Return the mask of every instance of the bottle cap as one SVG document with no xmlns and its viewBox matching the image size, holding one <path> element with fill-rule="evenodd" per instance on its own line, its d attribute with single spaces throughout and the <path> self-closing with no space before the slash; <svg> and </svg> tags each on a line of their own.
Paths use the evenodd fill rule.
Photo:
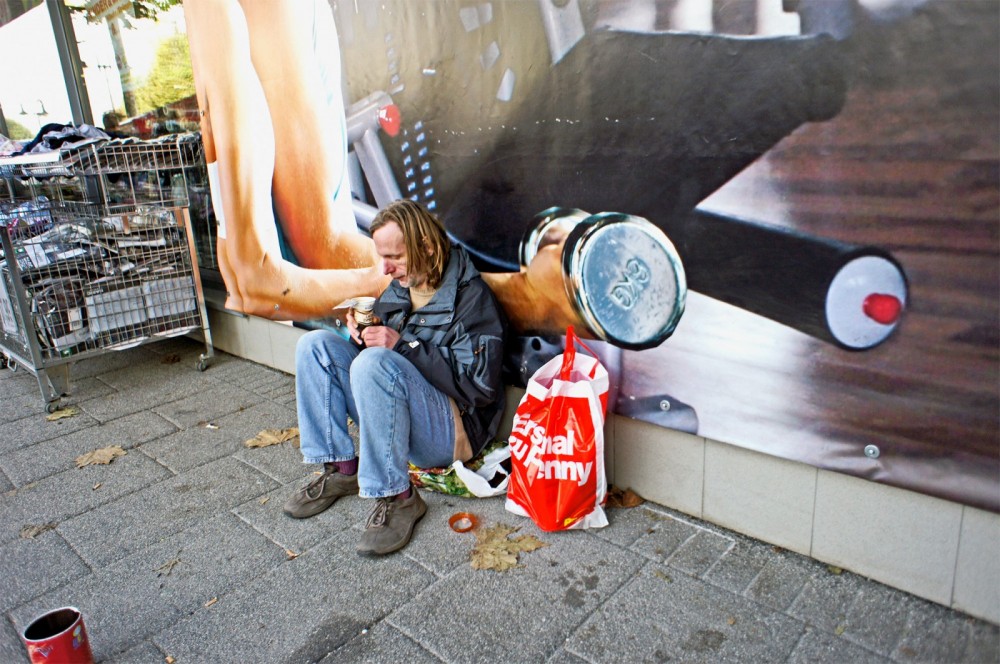
<svg viewBox="0 0 1000 664">
<path fill-rule="evenodd" d="M 453 531 L 460 533 L 464 533 L 472 530 L 478 525 L 478 521 L 474 514 L 466 512 L 459 512 L 452 515 L 449 520 L 449 525 Z"/>
</svg>

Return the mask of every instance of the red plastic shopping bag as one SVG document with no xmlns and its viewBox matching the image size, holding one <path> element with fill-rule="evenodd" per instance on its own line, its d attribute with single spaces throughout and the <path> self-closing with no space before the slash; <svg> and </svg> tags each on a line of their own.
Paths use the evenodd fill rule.
<svg viewBox="0 0 1000 664">
<path fill-rule="evenodd" d="M 576 343 L 594 355 L 574 334 L 570 326 L 567 331 L 565 352 L 546 363 L 532 376 L 515 413 L 510 437 L 511 467 L 506 504 L 507 511 L 531 518 L 541 529 L 548 531 L 600 527 L 608 524 L 603 508 L 607 487 L 604 463 L 604 425 L 609 385 L 608 373 L 595 357 L 576 353 Z"/>
</svg>

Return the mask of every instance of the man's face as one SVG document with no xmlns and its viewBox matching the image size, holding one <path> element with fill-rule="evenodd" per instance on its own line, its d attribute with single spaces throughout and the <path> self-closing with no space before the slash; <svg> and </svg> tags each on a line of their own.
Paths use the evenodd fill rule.
<svg viewBox="0 0 1000 664">
<path fill-rule="evenodd" d="M 375 230 L 372 236 L 376 250 L 383 262 L 383 273 L 388 275 L 404 287 L 420 287 L 425 280 L 422 276 L 408 273 L 408 265 L 407 254 L 402 231 L 396 223 L 390 222 Z"/>
</svg>

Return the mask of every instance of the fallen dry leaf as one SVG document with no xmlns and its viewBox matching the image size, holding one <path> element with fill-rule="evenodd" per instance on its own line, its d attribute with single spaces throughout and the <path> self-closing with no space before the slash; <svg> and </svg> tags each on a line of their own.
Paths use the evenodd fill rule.
<svg viewBox="0 0 1000 664">
<path fill-rule="evenodd" d="M 843 570 L 842 568 L 828 564 L 827 568 L 828 572 L 835 575 L 838 575 L 842 574 Z"/>
<path fill-rule="evenodd" d="M 608 490 L 606 506 L 609 507 L 633 508 L 644 503 L 644 499 L 630 489 L 620 489 L 613 485 Z"/>
<path fill-rule="evenodd" d="M 505 571 L 518 565 L 518 557 L 521 552 L 531 552 L 548 545 L 534 536 L 524 535 L 512 539 L 508 537 L 520 529 L 503 524 L 499 524 L 491 528 L 481 529 L 475 532 L 477 543 L 470 555 L 472 568 L 481 570 L 490 569 L 498 571 Z"/>
<path fill-rule="evenodd" d="M 155 570 L 158 577 L 165 575 L 169 576 L 175 566 L 181 563 L 180 557 L 175 557 L 166 563 Z"/>
<path fill-rule="evenodd" d="M 835 628 L 834 632 L 837 636 L 841 636 L 846 630 L 846 625 L 839 625 Z"/>
<path fill-rule="evenodd" d="M 288 560 L 291 560 L 296 558 L 300 555 L 299 554 L 289 549 L 286 549 L 285 552 Z"/>
<path fill-rule="evenodd" d="M 735 617 L 728 617 L 727 622 L 730 626 L 735 625 L 737 621 Z"/>
<path fill-rule="evenodd" d="M 50 522 L 43 524 L 30 524 L 23 527 L 20 532 L 20 537 L 23 539 L 33 539 L 37 536 L 49 530 L 56 528 L 58 524 L 57 522 Z"/>
<path fill-rule="evenodd" d="M 267 497 L 264 497 L 259 500 L 259 504 L 264 505 L 262 504 L 266 504 L 269 500 L 271 498 Z"/>
<path fill-rule="evenodd" d="M 179 354 L 170 354 L 165 356 L 161 359 L 161 363 L 169 365 L 178 363 L 182 360 Z"/>
<path fill-rule="evenodd" d="M 76 458 L 76 464 L 79 469 L 89 465 L 106 465 L 111 463 L 115 458 L 126 455 L 126 451 L 120 446 L 116 445 L 102 448 L 87 453 Z"/>
<path fill-rule="evenodd" d="M 37 482 L 33 482 L 23 486 L 19 488 L 12 489 L 2 494 L 6 497 L 11 497 L 16 495 L 20 492 L 31 490 L 37 486 Z"/>
<path fill-rule="evenodd" d="M 666 573 L 660 570 L 654 571 L 654 575 L 668 583 L 672 583 L 672 578 Z"/>
<path fill-rule="evenodd" d="M 217 597 L 214 597 L 208 601 L 204 604 L 204 607 L 209 607 L 217 603 L 218 599 Z"/>
<path fill-rule="evenodd" d="M 59 409 L 46 416 L 46 420 L 53 421 L 68 417 L 72 417 L 80 413 L 80 409 L 74 406 Z"/>
<path fill-rule="evenodd" d="M 168 655 L 168 656 L 165 657 L 165 664 L 175 664 L 176 661 L 174 657 Z"/>
<path fill-rule="evenodd" d="M 299 430 L 295 427 L 284 429 L 267 429 L 262 431 L 255 437 L 246 441 L 244 445 L 249 448 L 257 448 L 270 446 L 294 440 L 298 438 L 299 434 Z"/>
</svg>

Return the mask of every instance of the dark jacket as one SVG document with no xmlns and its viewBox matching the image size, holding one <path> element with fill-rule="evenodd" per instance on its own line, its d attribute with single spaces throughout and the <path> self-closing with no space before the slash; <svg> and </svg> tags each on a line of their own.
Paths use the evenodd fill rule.
<svg viewBox="0 0 1000 664">
<path fill-rule="evenodd" d="M 453 244 L 440 288 L 427 304 L 412 314 L 409 290 L 393 280 L 376 302 L 375 313 L 386 324 L 400 332 L 401 337 L 394 350 L 410 361 L 433 386 L 456 401 L 475 456 L 498 432 L 505 404 L 505 393 L 501 374 L 507 323 L 501 307 L 464 250 Z"/>
</svg>

